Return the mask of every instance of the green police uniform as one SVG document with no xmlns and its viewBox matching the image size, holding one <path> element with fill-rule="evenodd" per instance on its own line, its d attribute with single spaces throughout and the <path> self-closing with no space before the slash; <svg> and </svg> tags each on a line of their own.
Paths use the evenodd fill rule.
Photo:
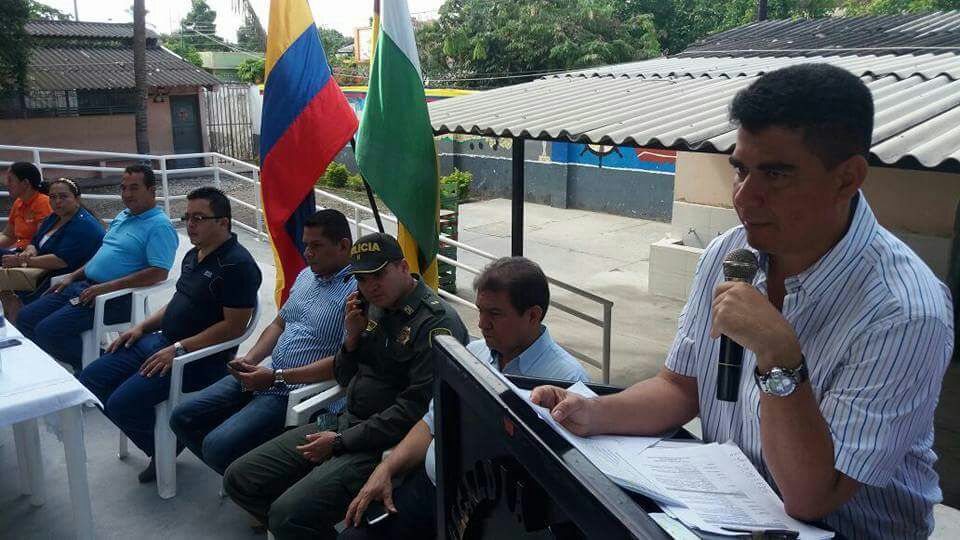
<svg viewBox="0 0 960 540">
<path fill-rule="evenodd" d="M 435 368 L 432 341 L 437 334 L 450 334 L 466 345 L 468 333 L 458 314 L 415 275 L 418 283 L 394 309 L 386 310 L 373 306 L 368 307 L 368 323 L 353 352 L 342 348 L 334 358 L 334 374 L 338 383 L 347 388 L 347 406 L 339 416 L 322 415 L 317 423 L 293 429 L 246 454 L 229 467 L 224 478 L 225 491 L 241 506 L 265 523 L 277 539 L 298 538 L 335 538 L 333 525 L 341 521 L 349 504 L 380 460 L 383 451 L 395 446 L 425 413 L 430 399 Z M 374 234 L 357 240 L 352 251 L 353 273 L 378 272 L 386 263 L 401 257 L 399 247 L 391 236 Z M 334 455 L 320 464 L 309 462 L 295 448 L 304 443 L 306 434 L 335 430 L 340 435 L 334 445 Z"/>
</svg>

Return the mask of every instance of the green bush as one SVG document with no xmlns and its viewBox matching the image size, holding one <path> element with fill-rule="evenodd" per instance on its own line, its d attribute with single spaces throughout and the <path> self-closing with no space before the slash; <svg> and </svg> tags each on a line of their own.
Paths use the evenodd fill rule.
<svg viewBox="0 0 960 540">
<path fill-rule="evenodd" d="M 360 175 L 349 175 L 346 181 L 346 188 L 356 191 L 365 191 L 363 180 Z"/>
<path fill-rule="evenodd" d="M 331 162 L 321 180 L 324 185 L 336 188 L 343 188 L 347 183 L 350 176 L 351 176 L 346 166 L 337 162 Z"/>
<path fill-rule="evenodd" d="M 469 191 L 470 185 L 473 179 L 473 174 L 467 171 L 462 171 L 456 168 L 448 175 L 441 177 L 441 188 L 445 191 L 455 190 L 458 202 L 462 202 L 466 200 L 469 195 Z"/>
</svg>

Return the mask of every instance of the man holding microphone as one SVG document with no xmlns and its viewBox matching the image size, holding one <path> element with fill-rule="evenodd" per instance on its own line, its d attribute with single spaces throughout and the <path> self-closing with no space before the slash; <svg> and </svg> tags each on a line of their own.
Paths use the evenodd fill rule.
<svg viewBox="0 0 960 540">
<path fill-rule="evenodd" d="M 739 126 L 736 147 L 730 159 L 734 171 L 733 203 L 742 224 L 712 241 L 703 254 L 665 366 L 658 375 L 614 395 L 587 399 L 548 385 L 535 389 L 532 400 L 551 409 L 554 417 L 575 434 L 657 434 L 700 417 L 705 441 L 735 442 L 782 497 L 787 513 L 798 519 L 820 522 L 846 537 L 926 538 L 933 530 L 933 506 L 941 499 L 933 449 L 933 416 L 954 340 L 950 294 L 912 250 L 879 225 L 860 189 L 867 175 L 874 111 L 870 90 L 856 77 L 843 69 L 823 64 L 806 64 L 769 72 L 737 95 L 731 106 L 731 120 Z M 721 334 L 743 347 L 741 380 L 733 401 L 717 400 Z M 728 253 L 744 248 L 757 257 L 759 270 L 751 281 L 724 281 L 722 263 Z"/>
</svg>

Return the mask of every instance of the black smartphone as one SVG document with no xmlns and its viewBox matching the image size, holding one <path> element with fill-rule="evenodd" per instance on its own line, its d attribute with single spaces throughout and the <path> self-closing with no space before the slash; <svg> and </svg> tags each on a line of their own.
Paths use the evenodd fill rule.
<svg viewBox="0 0 960 540">
<path fill-rule="evenodd" d="M 369 305 L 368 301 L 364 297 L 362 293 L 361 293 L 358 288 L 357 292 L 357 296 L 358 306 L 362 311 L 366 312 Z"/>
<path fill-rule="evenodd" d="M 21 340 L 14 338 L 7 338 L 0 341 L 0 349 L 18 346 L 22 344 Z"/>
</svg>

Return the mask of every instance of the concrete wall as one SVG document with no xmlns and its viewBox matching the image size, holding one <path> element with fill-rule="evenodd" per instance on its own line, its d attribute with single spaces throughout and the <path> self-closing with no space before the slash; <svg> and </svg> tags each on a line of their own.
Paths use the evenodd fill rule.
<svg viewBox="0 0 960 540">
<path fill-rule="evenodd" d="M 20 119 L 0 119 L 0 144 L 22 146 L 31 146 L 93 150 L 127 153 L 136 153 L 135 128 L 135 116 L 131 114 L 110 115 Z M 173 138 L 171 112 L 169 101 L 156 102 L 148 99 L 148 127 L 151 154 L 173 154 Z M 44 153 L 42 157 L 43 161 L 70 162 L 96 165 L 96 159 Z M 17 160 L 32 161 L 32 156 L 25 152 L 0 151 L 0 160 L 12 161 Z M 183 94 L 195 94 L 196 90 L 170 93 L 174 95 Z M 71 176 L 81 176 L 81 173 L 71 172 Z"/>
<path fill-rule="evenodd" d="M 673 208 L 673 174 L 669 173 L 568 163 L 552 162 L 545 142 L 527 141 L 525 151 L 525 200 L 561 208 L 574 208 L 669 222 Z M 476 138 L 470 141 L 438 140 L 439 165 L 442 176 L 448 174 L 455 168 L 473 173 L 474 177 L 471 192 L 485 198 L 512 196 L 512 139 Z M 353 171 L 357 172 L 352 150 L 345 148 L 336 159 Z"/>
<path fill-rule="evenodd" d="M 879 222 L 911 247 L 942 279 L 946 278 L 960 192 L 960 174 L 871 167 L 863 190 Z M 662 289 L 667 295 L 676 296 L 677 292 L 686 290 L 689 284 L 683 282 L 693 275 L 689 270 L 689 260 L 694 254 L 687 249 L 672 255 L 662 255 L 666 251 L 683 247 L 702 248 L 715 236 L 738 223 L 731 204 L 733 174 L 726 155 L 679 152 L 678 156 L 671 239 L 658 244 L 651 252 L 651 291 Z"/>
</svg>

